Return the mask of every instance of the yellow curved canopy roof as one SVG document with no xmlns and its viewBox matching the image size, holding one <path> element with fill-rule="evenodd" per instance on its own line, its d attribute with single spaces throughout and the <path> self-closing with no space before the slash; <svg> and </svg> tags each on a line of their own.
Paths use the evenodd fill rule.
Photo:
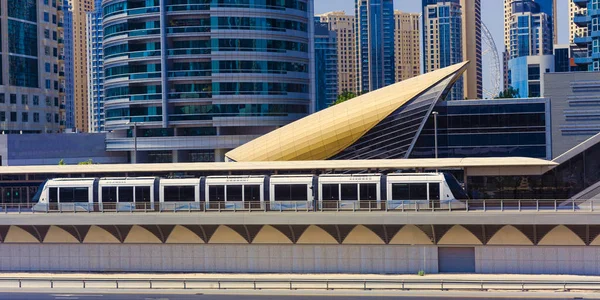
<svg viewBox="0 0 600 300">
<path fill-rule="evenodd" d="M 464 71 L 468 62 L 463 62 L 400 82 L 360 96 L 310 115 L 253 140 L 227 153 L 226 157 L 234 161 L 276 161 L 323 160 L 332 157 L 351 145 L 390 114 L 409 101 L 443 80 L 451 76 L 457 79 Z"/>
</svg>

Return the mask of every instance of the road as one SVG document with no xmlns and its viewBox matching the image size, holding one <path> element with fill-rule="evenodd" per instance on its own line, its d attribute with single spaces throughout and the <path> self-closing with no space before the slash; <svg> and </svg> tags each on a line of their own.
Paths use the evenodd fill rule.
<svg viewBox="0 0 600 300">
<path fill-rule="evenodd" d="M 0 292 L 0 299 L 21 300 L 119 300 L 123 299 L 132 300 L 305 300 L 329 300 L 333 298 L 342 300 L 369 300 L 373 299 L 428 300 L 461 299 L 477 300 L 482 299 L 570 299 L 600 299 L 600 294 L 587 293 L 531 292 L 447 292 L 435 291 L 427 292 L 407 291 L 403 292 L 391 291 L 382 292 L 360 291 L 327 292 L 317 291 L 290 291 L 286 292 L 266 291 L 250 291 L 246 294 L 238 291 L 226 291 L 218 293 L 205 293 L 199 292 L 195 294 L 171 292 L 149 294 L 142 291 L 134 291 L 114 293 L 100 290 L 96 292 L 86 293 L 73 293 L 38 290 L 32 292 Z"/>
</svg>

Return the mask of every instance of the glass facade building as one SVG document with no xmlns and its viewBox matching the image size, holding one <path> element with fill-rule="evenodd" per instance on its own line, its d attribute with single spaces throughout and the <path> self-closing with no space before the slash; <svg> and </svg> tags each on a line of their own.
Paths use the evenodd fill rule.
<svg viewBox="0 0 600 300">
<path fill-rule="evenodd" d="M 122 0 L 103 0 L 102 6 L 105 130 L 113 131 L 107 140 L 108 151 L 129 151 L 133 162 L 178 162 L 222 160 L 225 152 L 314 111 L 314 51 L 312 42 L 314 29 L 312 0 L 267 1 L 183 0 L 148 1 Z"/>
<path fill-rule="evenodd" d="M 587 49 L 587 55 L 584 57 L 575 58 L 575 63 L 586 66 L 588 71 L 600 71 L 600 0 L 589 0 L 585 1 L 581 0 L 576 1 L 572 0 L 578 8 L 587 8 L 586 13 L 584 14 L 576 14 L 573 19 L 573 22 L 580 27 L 587 28 L 587 34 L 580 36 L 574 38 L 574 42 L 579 46 Z"/>
<path fill-rule="evenodd" d="M 551 73 L 555 71 L 555 57 L 552 55 L 541 55 L 539 56 L 526 56 L 514 58 L 508 61 L 508 66 L 509 84 L 518 91 L 519 97 L 523 98 L 530 97 L 540 97 L 544 96 L 544 73 Z"/>
<path fill-rule="evenodd" d="M 326 108 L 330 106 L 336 101 L 338 93 L 338 54 L 337 35 L 335 31 L 329 30 L 328 24 L 315 20 L 315 32 L 314 36 L 315 44 L 315 100 L 315 110 L 318 111 Z"/>
<path fill-rule="evenodd" d="M 62 1 L 13 0 L 0 2 L 0 26 L 2 33 L 0 48 L 0 133 L 56 133 L 61 131 L 60 117 L 62 100 L 59 86 L 64 60 L 64 55 L 62 48 L 64 41 L 62 5 Z"/>
<path fill-rule="evenodd" d="M 460 0 L 423 0 L 423 61 L 425 73 L 452 65 L 463 61 L 463 46 L 462 13 Z M 463 82 L 463 78 L 455 84 L 450 93 L 449 100 L 463 100 L 465 96 Z"/>
<path fill-rule="evenodd" d="M 551 137 L 550 104 L 549 99 L 537 98 L 535 99 L 517 99 L 454 101 L 447 101 L 439 103 L 434 109 L 438 114 L 437 121 L 438 157 L 444 158 L 467 157 L 530 157 L 546 159 L 551 159 Z M 433 116 L 429 116 L 409 158 L 435 158 L 435 130 Z"/>
<path fill-rule="evenodd" d="M 88 99 L 88 106 L 89 110 L 88 117 L 88 128 L 90 132 L 102 132 L 105 130 L 104 123 L 104 99 L 103 95 L 104 83 L 102 39 L 103 39 L 102 17 L 102 8 L 101 4 L 102 0 L 95 0 L 95 10 L 86 13 L 87 54 Z"/>
<path fill-rule="evenodd" d="M 355 0 L 355 17 L 359 72 L 360 78 L 360 87 L 361 91 L 372 91 L 394 83 L 395 81 L 394 36 L 395 28 L 393 2 L 392 0 Z"/>
<path fill-rule="evenodd" d="M 512 12 L 509 23 L 510 29 L 510 39 L 509 54 L 511 59 L 519 57 L 537 55 L 551 55 L 553 47 L 553 27 L 552 16 L 542 10 L 541 5 L 531 0 L 525 0 L 521 1 L 514 1 L 512 4 Z"/>
<path fill-rule="evenodd" d="M 64 69 L 61 72 L 63 76 L 60 83 L 60 89 L 62 99 L 61 103 L 64 103 L 64 112 L 63 116 L 65 121 L 64 128 L 75 128 L 75 109 L 74 70 L 73 27 L 73 19 L 71 7 L 68 1 L 63 1 L 64 28 L 64 43 L 62 52 L 64 53 L 63 58 L 64 63 L 63 64 Z"/>
</svg>

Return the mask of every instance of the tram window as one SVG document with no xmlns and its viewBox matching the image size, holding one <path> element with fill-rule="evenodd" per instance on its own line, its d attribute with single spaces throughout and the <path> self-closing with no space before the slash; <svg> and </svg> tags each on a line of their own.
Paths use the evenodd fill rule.
<svg viewBox="0 0 600 300">
<path fill-rule="evenodd" d="M 341 200 L 358 200 L 358 184 L 341 184 Z"/>
<path fill-rule="evenodd" d="M 376 200 L 377 198 L 377 184 L 360 184 L 360 200 Z"/>
<path fill-rule="evenodd" d="M 244 201 L 260 201 L 260 185 L 245 185 L 244 188 Z"/>
<path fill-rule="evenodd" d="M 242 185 L 227 185 L 227 201 L 241 201 L 243 200 L 242 195 Z"/>
<path fill-rule="evenodd" d="M 427 200 L 427 184 L 425 183 L 413 183 L 409 185 L 410 187 L 410 200 Z"/>
<path fill-rule="evenodd" d="M 107 203 L 112 202 L 116 202 L 117 198 L 117 188 L 115 187 L 102 187 L 102 202 Z"/>
<path fill-rule="evenodd" d="M 279 184 L 274 186 L 274 193 L 275 201 L 308 201 L 307 190 L 307 184 Z"/>
<path fill-rule="evenodd" d="M 430 200 L 439 200 L 440 198 L 440 184 L 438 183 L 430 183 L 429 186 L 429 194 Z"/>
<path fill-rule="evenodd" d="M 63 203 L 70 203 L 75 202 L 74 193 L 74 188 L 62 187 L 60 189 L 59 187 L 59 192 L 60 202 Z"/>
<path fill-rule="evenodd" d="M 225 187 L 221 185 L 210 185 L 209 188 L 209 201 L 224 201 L 225 199 Z"/>
<path fill-rule="evenodd" d="M 295 201 L 304 201 L 308 200 L 308 198 L 307 185 L 303 184 L 293 184 L 291 185 L 290 186 L 290 200 Z"/>
<path fill-rule="evenodd" d="M 118 202 L 133 202 L 134 197 L 133 196 L 133 187 L 118 187 L 119 190 L 118 195 Z"/>
<path fill-rule="evenodd" d="M 50 188 L 49 189 L 49 203 L 57 203 L 58 201 L 58 189 L 56 187 L 52 187 Z"/>
<path fill-rule="evenodd" d="M 337 184 L 323 184 L 322 187 L 322 195 L 323 199 L 321 200 L 339 200 L 339 185 Z"/>
<path fill-rule="evenodd" d="M 135 189 L 135 202 L 150 202 L 150 187 L 148 186 L 136 186 Z"/>
<path fill-rule="evenodd" d="M 409 184 L 399 183 L 393 183 L 392 186 L 392 200 L 410 200 Z"/>
<path fill-rule="evenodd" d="M 174 202 L 195 201 L 195 186 L 164 186 L 164 201 L 169 202 Z"/>
<path fill-rule="evenodd" d="M 88 188 L 86 187 L 77 187 L 79 188 L 74 188 L 74 202 L 89 202 L 89 197 Z"/>
</svg>

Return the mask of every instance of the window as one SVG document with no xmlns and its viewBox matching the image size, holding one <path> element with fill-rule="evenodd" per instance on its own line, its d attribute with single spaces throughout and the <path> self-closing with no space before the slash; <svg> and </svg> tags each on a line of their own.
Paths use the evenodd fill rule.
<svg viewBox="0 0 600 300">
<path fill-rule="evenodd" d="M 3 111 L 1 111 L 0 114 L 0 122 L 5 122 L 6 120 L 6 113 Z"/>
<path fill-rule="evenodd" d="M 164 202 L 191 202 L 195 201 L 195 186 L 164 186 Z M 137 193 L 136 196 L 137 198 Z"/>
<path fill-rule="evenodd" d="M 50 73 L 51 71 L 50 63 L 45 63 L 45 72 Z"/>
<path fill-rule="evenodd" d="M 260 185 L 245 185 L 244 188 L 244 201 L 260 201 Z"/>
<path fill-rule="evenodd" d="M 59 115 L 58 114 L 54 114 L 55 123 L 59 123 Z"/>
<path fill-rule="evenodd" d="M 22 122 L 28 122 L 28 113 L 26 112 L 22 112 Z"/>
<path fill-rule="evenodd" d="M 337 184 L 323 184 L 321 188 L 322 188 L 322 200 L 339 200 L 339 185 Z"/>
<path fill-rule="evenodd" d="M 117 188 L 115 187 L 102 187 L 102 202 L 105 203 L 112 202 L 116 202 L 117 198 Z"/>
<path fill-rule="evenodd" d="M 39 106 L 39 97 L 38 95 L 34 95 L 33 97 L 33 101 L 32 101 L 34 106 Z"/>
<path fill-rule="evenodd" d="M 241 201 L 243 200 L 242 193 L 242 185 L 227 185 L 227 201 Z"/>
<path fill-rule="evenodd" d="M 209 188 L 209 196 L 208 200 L 211 201 L 224 201 L 225 199 L 225 187 L 221 185 L 210 185 Z"/>
<path fill-rule="evenodd" d="M 46 106 L 51 106 L 51 97 L 47 96 L 46 96 L 45 100 L 46 104 Z"/>
<path fill-rule="evenodd" d="M 49 123 L 53 120 L 51 120 L 52 118 L 52 114 L 50 113 L 46 113 L 46 122 Z"/>
<path fill-rule="evenodd" d="M 408 184 L 404 183 L 393 183 L 392 186 L 392 200 L 427 200 L 427 183 L 412 183 Z"/>
<path fill-rule="evenodd" d="M 49 188 L 49 203 L 57 203 L 58 201 L 58 188 L 54 187 L 50 187 L 52 188 Z"/>
<path fill-rule="evenodd" d="M 366 200 L 377 200 L 377 184 L 360 184 L 360 199 L 361 201 Z"/>
<path fill-rule="evenodd" d="M 341 184 L 341 200 L 358 200 L 358 184 Z"/>
<path fill-rule="evenodd" d="M 308 201 L 307 188 L 308 188 L 306 184 L 279 184 L 274 186 L 274 195 L 275 201 Z"/>
<path fill-rule="evenodd" d="M 43 14 L 43 18 L 44 22 L 49 22 L 49 14 L 48 12 L 44 12 Z"/>
<path fill-rule="evenodd" d="M 17 101 L 16 100 L 17 96 L 16 98 L 16 94 L 10 94 L 10 104 L 16 104 Z"/>
<path fill-rule="evenodd" d="M 438 183 L 429 183 L 429 196 L 430 200 L 440 200 L 440 184 Z"/>
<path fill-rule="evenodd" d="M 51 89 L 51 80 L 47 79 L 45 81 L 45 88 L 47 89 Z"/>
<path fill-rule="evenodd" d="M 534 64 L 536 65 L 528 65 L 528 80 L 540 80 L 540 65 L 538 64 Z"/>
<path fill-rule="evenodd" d="M 17 122 L 17 112 L 11 112 L 10 115 L 10 121 L 13 122 Z"/>
<path fill-rule="evenodd" d="M 35 123 L 39 123 L 39 113 L 33 113 L 33 120 Z"/>
<path fill-rule="evenodd" d="M 118 187 L 118 202 L 133 202 L 134 199 L 133 194 L 133 187 L 124 187 L 120 186 L 122 187 Z"/>
<path fill-rule="evenodd" d="M 5 103 L 5 95 L 4 93 L 0 93 L 0 103 Z"/>
<path fill-rule="evenodd" d="M 28 105 L 28 95 L 22 95 L 21 99 L 22 98 L 21 104 L 24 105 Z"/>
<path fill-rule="evenodd" d="M 150 186 L 136 186 L 135 189 L 135 202 L 150 202 Z"/>
<path fill-rule="evenodd" d="M 50 37 L 50 30 L 48 29 L 44 29 L 44 37 L 47 39 L 51 38 Z"/>
</svg>

